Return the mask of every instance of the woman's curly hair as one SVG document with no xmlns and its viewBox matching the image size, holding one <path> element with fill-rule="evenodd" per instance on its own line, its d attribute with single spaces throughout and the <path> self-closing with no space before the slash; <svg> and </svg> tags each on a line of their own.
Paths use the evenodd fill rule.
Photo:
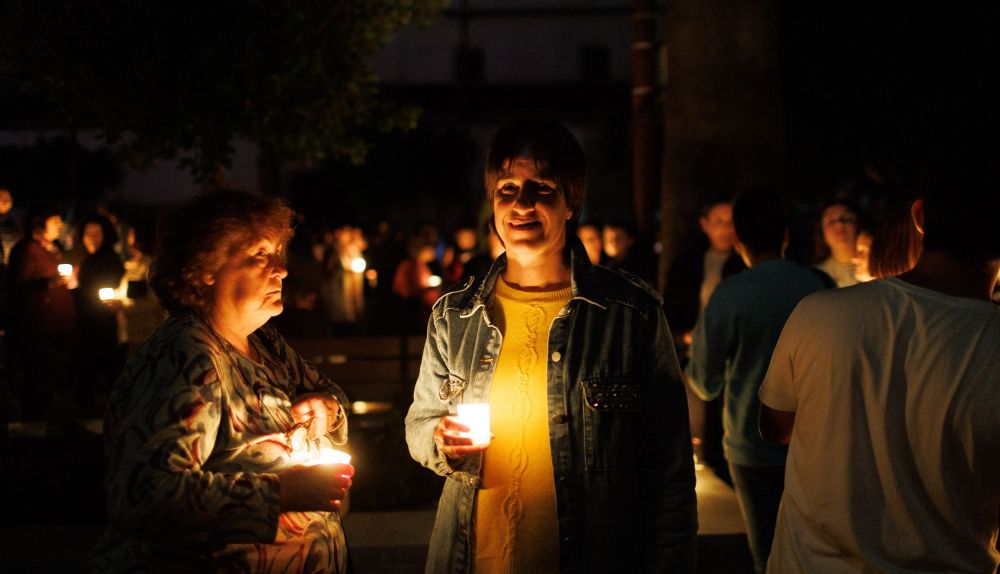
<svg viewBox="0 0 1000 574">
<path fill-rule="evenodd" d="M 210 289 L 203 278 L 218 271 L 236 251 L 263 237 L 271 238 L 280 245 L 287 244 L 293 233 L 292 223 L 293 211 L 279 199 L 263 197 L 245 191 L 221 190 L 197 197 L 173 210 L 159 221 L 154 259 L 150 273 L 150 283 L 164 308 L 171 313 L 187 311 L 208 312 Z"/>
</svg>

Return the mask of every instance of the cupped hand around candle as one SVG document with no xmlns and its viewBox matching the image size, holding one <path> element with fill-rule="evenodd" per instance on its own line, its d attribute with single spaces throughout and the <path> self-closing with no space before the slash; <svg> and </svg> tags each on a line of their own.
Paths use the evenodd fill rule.
<svg viewBox="0 0 1000 574">
<path fill-rule="evenodd" d="M 321 464 L 312 466 L 298 466 L 287 469 L 278 473 L 280 489 L 280 504 L 282 512 L 297 511 L 337 511 L 351 486 L 355 468 L 349 464 Z"/>
<path fill-rule="evenodd" d="M 447 458 L 451 460 L 457 460 L 474 453 L 481 452 L 488 448 L 489 443 L 479 444 L 473 444 L 473 439 L 466 434 L 470 431 L 469 426 L 462 424 L 455 416 L 443 416 L 434 430 L 434 441 L 439 451 Z"/>
<path fill-rule="evenodd" d="M 338 400 L 328 393 L 307 393 L 296 398 L 291 408 L 292 415 L 296 423 L 305 423 L 308 430 L 308 438 L 312 440 L 319 438 L 339 427 L 342 423 L 345 415 Z"/>
</svg>

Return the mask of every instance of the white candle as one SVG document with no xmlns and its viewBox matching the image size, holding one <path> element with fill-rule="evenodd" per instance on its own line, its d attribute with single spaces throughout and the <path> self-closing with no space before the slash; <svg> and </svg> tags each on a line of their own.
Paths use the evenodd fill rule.
<svg viewBox="0 0 1000 574">
<path fill-rule="evenodd" d="M 352 271 L 356 273 L 361 273 L 365 271 L 366 267 L 366 260 L 360 257 L 355 257 L 357 258 L 352 259 L 351 264 Z"/>
<path fill-rule="evenodd" d="M 489 444 L 491 438 L 490 429 L 490 405 L 487 403 L 471 403 L 467 404 L 458 404 L 457 421 L 468 427 L 469 431 L 465 435 L 472 439 L 473 445 L 480 445 Z"/>
<path fill-rule="evenodd" d="M 62 263 L 57 265 L 57 271 L 60 276 L 65 277 L 71 276 L 73 271 L 73 266 L 68 263 Z"/>
<path fill-rule="evenodd" d="M 351 459 L 351 455 L 342 451 L 330 448 L 323 447 L 316 451 L 301 451 L 295 452 L 292 456 L 292 462 L 306 466 L 312 466 L 326 464 L 350 464 Z"/>
<path fill-rule="evenodd" d="M 428 286 L 434 288 L 439 287 L 442 283 L 442 277 L 435 275 L 431 275 L 428 280 Z"/>
<path fill-rule="evenodd" d="M 111 300 L 115 298 L 115 288 L 106 287 L 99 289 L 98 295 L 101 301 Z"/>
</svg>

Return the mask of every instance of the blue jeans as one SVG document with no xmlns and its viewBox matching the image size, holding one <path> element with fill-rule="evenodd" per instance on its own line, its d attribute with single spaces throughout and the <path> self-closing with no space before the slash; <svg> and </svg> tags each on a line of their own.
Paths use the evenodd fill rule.
<svg viewBox="0 0 1000 574">
<path fill-rule="evenodd" d="M 767 562 L 773 539 L 779 505 L 783 490 L 785 466 L 769 466 L 755 467 L 730 464 L 729 468 L 747 530 L 747 534 L 756 573 L 763 574 L 766 570 Z"/>
</svg>

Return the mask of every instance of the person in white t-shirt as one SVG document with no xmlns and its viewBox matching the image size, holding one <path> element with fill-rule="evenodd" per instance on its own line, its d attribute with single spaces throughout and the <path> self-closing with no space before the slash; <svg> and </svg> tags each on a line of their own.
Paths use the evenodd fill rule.
<svg viewBox="0 0 1000 574">
<path fill-rule="evenodd" d="M 937 160 L 927 178 L 923 196 L 912 205 L 913 220 L 924 236 L 924 250 L 914 269 L 899 276 L 813 295 L 803 300 L 786 323 L 759 394 L 761 401 L 760 430 L 766 440 L 790 444 L 785 486 L 767 572 L 995 572 L 1000 561 L 997 542 L 1000 495 L 1000 309 L 988 300 L 1000 269 L 1000 235 L 994 233 L 994 220 L 1000 212 L 996 155 L 964 155 Z"/>
</svg>

